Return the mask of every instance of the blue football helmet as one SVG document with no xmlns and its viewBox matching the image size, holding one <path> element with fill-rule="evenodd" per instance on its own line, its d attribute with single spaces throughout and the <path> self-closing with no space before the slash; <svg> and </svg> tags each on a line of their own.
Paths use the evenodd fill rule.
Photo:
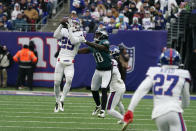
<svg viewBox="0 0 196 131">
<path fill-rule="evenodd" d="M 118 55 L 119 56 L 120 51 L 118 46 L 114 45 L 111 45 L 109 49 L 110 51 L 111 57 L 112 55 L 115 59 Z"/>
<path fill-rule="evenodd" d="M 162 53 L 160 57 L 160 61 L 161 65 L 174 65 L 179 66 L 181 62 L 181 58 L 179 53 L 175 49 L 169 48 L 167 49 Z"/>
</svg>

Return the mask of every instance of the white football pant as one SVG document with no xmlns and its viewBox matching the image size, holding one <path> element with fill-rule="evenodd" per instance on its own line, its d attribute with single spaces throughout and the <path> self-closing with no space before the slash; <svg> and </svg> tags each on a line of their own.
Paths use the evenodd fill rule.
<svg viewBox="0 0 196 131">
<path fill-rule="evenodd" d="M 125 89 L 119 88 L 119 90 L 114 92 L 110 92 L 107 103 L 107 112 L 108 114 L 113 116 L 114 117 L 118 119 L 123 120 L 124 113 L 125 113 L 124 109 L 124 105 L 122 103 L 123 96 L 125 92 Z M 118 106 L 120 113 L 117 111 L 115 109 L 116 106 Z"/>
<path fill-rule="evenodd" d="M 111 76 L 112 72 L 111 70 L 107 71 L 101 71 L 96 69 L 92 79 L 91 86 L 91 90 L 94 91 L 98 91 L 100 87 L 103 88 L 107 88 L 111 80 Z"/>
<path fill-rule="evenodd" d="M 74 74 L 74 64 L 72 63 L 71 65 L 67 65 L 59 62 L 57 61 L 55 69 L 54 78 L 54 89 L 56 100 L 56 102 L 64 101 L 64 99 L 69 91 L 71 86 L 72 81 Z M 63 89 L 63 93 L 60 100 L 60 84 L 63 76 L 63 72 L 65 74 L 66 82 Z"/>
<path fill-rule="evenodd" d="M 159 131 L 184 131 L 188 130 L 186 128 L 186 126 L 183 120 L 182 114 L 177 112 L 170 112 L 166 114 L 159 117 L 155 118 L 155 121 Z"/>
</svg>

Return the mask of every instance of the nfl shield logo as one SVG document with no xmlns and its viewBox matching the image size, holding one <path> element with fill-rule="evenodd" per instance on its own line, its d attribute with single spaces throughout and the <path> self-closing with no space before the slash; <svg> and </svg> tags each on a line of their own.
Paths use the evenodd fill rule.
<svg viewBox="0 0 196 131">
<path fill-rule="evenodd" d="M 131 73 L 134 69 L 135 63 L 135 47 L 128 47 L 125 45 L 123 44 L 125 43 L 121 43 L 121 45 L 123 45 L 127 50 L 128 55 L 129 53 L 130 58 L 128 62 L 128 66 L 127 73 Z"/>
</svg>

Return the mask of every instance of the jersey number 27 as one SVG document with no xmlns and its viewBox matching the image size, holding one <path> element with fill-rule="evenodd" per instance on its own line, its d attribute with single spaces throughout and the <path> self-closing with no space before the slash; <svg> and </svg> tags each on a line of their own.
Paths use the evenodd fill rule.
<svg viewBox="0 0 196 131">
<path fill-rule="evenodd" d="M 172 89 L 173 91 L 173 89 L 176 85 L 179 79 L 179 76 L 173 75 L 169 75 L 165 76 L 162 74 L 158 74 L 154 76 L 154 80 L 159 82 L 155 82 L 154 87 L 153 85 L 153 90 L 155 95 L 165 95 L 172 96 L 173 94 Z M 171 82 L 171 83 L 167 89 L 166 91 L 163 91 L 162 85 L 163 86 L 165 81 L 169 82 L 167 81 Z M 166 80 L 165 78 L 166 76 Z"/>
</svg>

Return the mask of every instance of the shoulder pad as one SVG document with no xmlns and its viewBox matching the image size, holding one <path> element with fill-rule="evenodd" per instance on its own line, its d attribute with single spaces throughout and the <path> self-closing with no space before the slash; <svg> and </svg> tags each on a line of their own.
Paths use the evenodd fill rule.
<svg viewBox="0 0 196 131">
<path fill-rule="evenodd" d="M 149 67 L 148 71 L 147 71 L 146 75 L 149 76 L 157 72 L 158 69 L 160 69 L 160 67 Z"/>
<path fill-rule="evenodd" d="M 188 70 L 181 69 L 180 71 L 179 69 L 179 75 L 184 78 L 187 79 L 191 80 L 191 78 L 190 74 Z"/>
</svg>

